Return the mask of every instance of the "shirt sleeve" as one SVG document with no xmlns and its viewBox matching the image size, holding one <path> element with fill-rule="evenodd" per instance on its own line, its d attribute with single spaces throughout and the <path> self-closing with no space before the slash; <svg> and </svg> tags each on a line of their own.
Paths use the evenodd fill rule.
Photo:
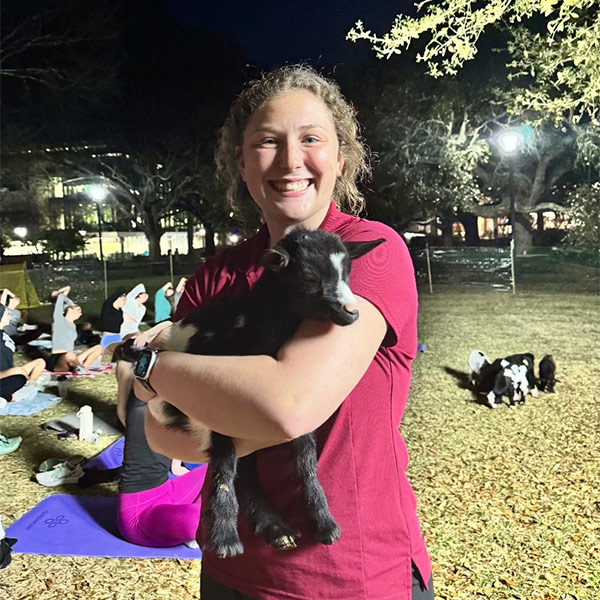
<svg viewBox="0 0 600 600">
<path fill-rule="evenodd" d="M 397 344 L 410 355 L 414 355 L 416 351 L 416 323 L 418 302 L 413 264 L 405 242 L 395 231 L 383 224 L 368 221 L 364 227 L 352 232 L 350 236 L 344 236 L 344 241 L 362 241 L 382 238 L 386 241 L 365 255 L 353 261 L 351 270 L 350 287 L 355 294 L 366 299 L 380 311 L 388 325 L 388 331 L 383 346 L 392 346 Z"/>
</svg>

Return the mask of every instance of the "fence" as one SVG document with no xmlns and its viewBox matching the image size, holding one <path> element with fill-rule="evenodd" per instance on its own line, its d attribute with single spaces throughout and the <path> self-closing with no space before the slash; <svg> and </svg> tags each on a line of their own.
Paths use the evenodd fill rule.
<svg viewBox="0 0 600 600">
<path fill-rule="evenodd" d="M 433 293 L 434 287 L 440 285 L 477 289 L 491 289 L 505 291 L 510 291 L 514 289 L 514 270 L 511 261 L 511 251 L 509 247 L 465 247 L 455 248 L 428 247 L 421 249 L 411 250 L 411 254 L 417 279 L 428 283 L 430 292 Z"/>
</svg>

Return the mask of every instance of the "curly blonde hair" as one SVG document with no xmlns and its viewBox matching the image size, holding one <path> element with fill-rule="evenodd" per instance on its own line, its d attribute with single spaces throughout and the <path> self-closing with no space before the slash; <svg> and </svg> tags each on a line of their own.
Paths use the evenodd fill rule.
<svg viewBox="0 0 600 600">
<path fill-rule="evenodd" d="M 355 109 L 343 96 L 337 83 L 322 76 L 311 67 L 304 65 L 284 66 L 264 75 L 260 79 L 249 82 L 237 99 L 232 104 L 229 115 L 221 129 L 215 154 L 217 177 L 224 184 L 226 199 L 231 210 L 240 214 L 240 193 L 248 195 L 245 186 L 240 186 L 241 179 L 238 169 L 238 158 L 235 148 L 242 145 L 243 134 L 248 121 L 254 112 L 275 97 L 292 90 L 305 90 L 311 92 L 327 106 L 332 116 L 344 164 L 341 176 L 337 178 L 333 194 L 337 207 L 352 214 L 358 214 L 363 208 L 364 200 L 357 186 L 358 182 L 366 178 L 370 173 L 367 148 L 361 137 Z"/>
</svg>

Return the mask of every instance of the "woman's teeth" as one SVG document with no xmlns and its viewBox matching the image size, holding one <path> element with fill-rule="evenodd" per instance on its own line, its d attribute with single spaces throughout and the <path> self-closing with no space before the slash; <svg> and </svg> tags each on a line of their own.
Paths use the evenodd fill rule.
<svg viewBox="0 0 600 600">
<path fill-rule="evenodd" d="M 288 191 L 301 191 L 307 188 L 310 184 L 309 180 L 301 180 L 303 181 L 285 182 L 273 182 L 274 187 L 279 191 L 283 192 Z"/>
</svg>

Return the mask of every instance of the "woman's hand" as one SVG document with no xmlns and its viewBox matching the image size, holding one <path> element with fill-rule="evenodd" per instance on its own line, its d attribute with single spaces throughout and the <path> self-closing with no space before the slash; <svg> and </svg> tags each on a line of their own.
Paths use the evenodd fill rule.
<svg viewBox="0 0 600 600">
<path fill-rule="evenodd" d="M 139 333 L 134 336 L 134 344 L 139 347 L 144 347 L 148 345 L 156 347 L 159 347 L 161 342 L 167 339 L 172 322 L 166 321 L 156 325 L 150 329 L 143 332 Z"/>
</svg>

